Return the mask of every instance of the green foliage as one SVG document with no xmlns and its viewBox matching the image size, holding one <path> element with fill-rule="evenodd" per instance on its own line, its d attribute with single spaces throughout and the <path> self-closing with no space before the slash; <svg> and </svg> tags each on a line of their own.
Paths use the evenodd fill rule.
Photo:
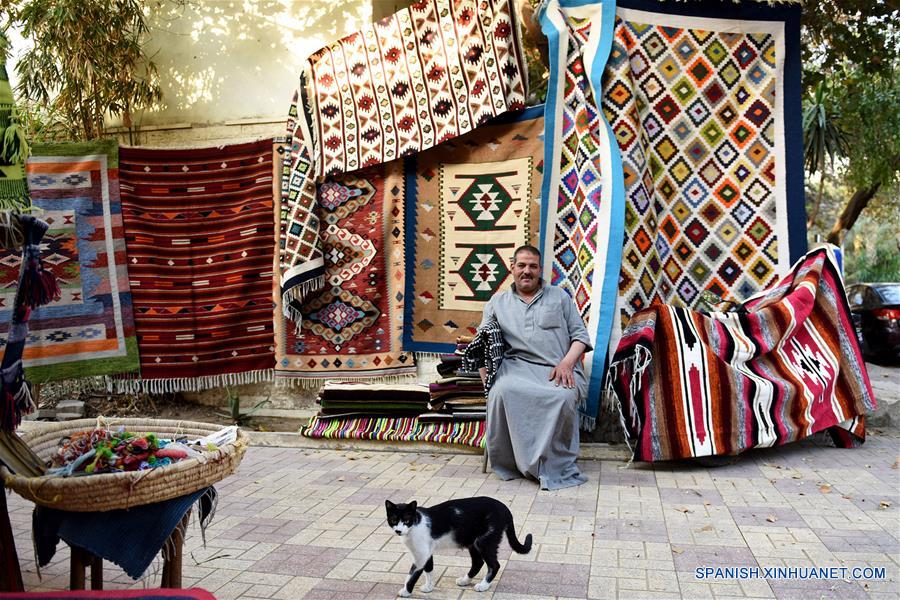
<svg viewBox="0 0 900 600">
<path fill-rule="evenodd" d="M 270 399 L 268 397 L 254 405 L 250 410 L 242 413 L 241 406 L 240 396 L 232 392 L 228 386 L 225 386 L 229 411 L 228 417 L 232 420 L 235 425 L 242 426 L 246 426 L 250 423 L 253 414 L 270 403 Z"/>
<path fill-rule="evenodd" d="M 900 281 L 900 241 L 896 235 L 900 222 L 896 216 L 880 222 L 870 217 L 865 223 L 860 224 L 856 233 L 845 245 L 845 279 L 849 282 L 877 282 Z"/>
<path fill-rule="evenodd" d="M 897 184 L 900 165 L 900 88 L 896 74 L 869 75 L 860 67 L 845 76 L 842 92 L 838 99 L 841 126 L 853 133 L 853 139 L 846 152 L 848 181 L 858 187 L 880 184 L 882 188 L 889 189 Z"/>
<path fill-rule="evenodd" d="M 849 150 L 847 136 L 840 124 L 841 115 L 835 107 L 825 81 L 820 81 L 813 94 L 806 99 L 803 114 L 804 152 L 804 160 L 806 169 L 812 173 L 823 170 L 826 158 L 833 164 L 835 157 L 845 156 Z"/>
<path fill-rule="evenodd" d="M 139 0 L 19 0 L 12 2 L 12 20 L 34 44 L 18 61 L 19 90 L 23 96 L 37 104 L 45 115 L 61 114 L 66 138 L 83 141 L 98 138 L 103 134 L 106 116 L 121 116 L 126 126 L 130 126 L 134 115 L 160 99 L 156 68 L 143 51 L 143 44 L 148 35 L 143 2 Z"/>
<path fill-rule="evenodd" d="M 898 16 L 900 12 L 894 0 L 830 0 L 824 1 L 804 2 L 802 17 L 802 56 L 804 67 L 804 85 L 813 89 L 823 80 L 844 69 L 847 64 L 856 65 L 867 75 L 890 73 L 895 70 L 897 58 L 900 53 L 900 38 L 898 34 Z"/>
<path fill-rule="evenodd" d="M 46 107 L 38 103 L 26 99 L 18 105 L 18 119 L 25 131 L 27 139 L 32 143 L 53 142 L 65 141 L 69 138 L 65 117 L 58 106 L 53 105 Z"/>
<path fill-rule="evenodd" d="M 816 192 L 808 189 L 807 200 L 811 229 L 823 229 L 832 241 L 838 242 L 845 231 L 852 230 L 860 213 L 869 214 L 879 205 L 889 212 L 900 209 L 897 188 L 900 163 L 900 97 L 896 74 L 900 61 L 900 10 L 895 0 L 831 0 L 827 2 L 804 2 L 802 22 L 802 42 L 804 101 L 804 155 L 807 175 L 819 174 Z M 866 260 L 883 263 L 870 248 L 864 252 L 845 247 L 853 263 L 857 252 Z M 829 173 L 826 158 L 838 163 Z M 827 214 L 832 218 L 831 226 L 821 223 Z"/>
</svg>

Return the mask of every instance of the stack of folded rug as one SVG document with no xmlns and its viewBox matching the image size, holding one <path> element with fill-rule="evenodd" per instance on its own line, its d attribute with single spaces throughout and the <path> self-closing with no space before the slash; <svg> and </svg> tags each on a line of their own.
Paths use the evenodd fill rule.
<svg viewBox="0 0 900 600">
<path fill-rule="evenodd" d="M 428 403 L 429 413 L 420 416 L 418 420 L 432 422 L 453 421 L 484 420 L 486 415 L 485 393 L 483 383 L 478 372 L 464 371 L 461 367 L 462 357 L 471 338 L 458 337 L 456 351 L 451 354 L 442 354 L 437 369 L 442 378 L 429 385 L 430 399 Z"/>
<path fill-rule="evenodd" d="M 301 429 L 301 434 L 310 438 L 429 442 L 458 444 L 483 448 L 485 434 L 483 410 L 480 419 L 470 417 L 463 421 L 422 418 L 429 407 L 429 391 L 427 386 L 414 384 L 376 384 L 337 382 L 327 382 L 320 393 L 318 400 L 321 406 L 320 413 L 310 419 L 309 424 Z"/>
<path fill-rule="evenodd" d="M 319 418 L 328 418 L 370 416 L 414 417 L 428 410 L 429 395 L 427 387 L 423 385 L 403 383 L 375 384 L 349 382 L 327 381 L 320 392 L 317 401 L 320 405 Z"/>
</svg>

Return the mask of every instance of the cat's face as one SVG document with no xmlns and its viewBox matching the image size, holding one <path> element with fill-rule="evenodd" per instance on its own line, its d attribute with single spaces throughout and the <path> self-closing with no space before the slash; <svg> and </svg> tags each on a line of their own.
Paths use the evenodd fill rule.
<svg viewBox="0 0 900 600">
<path fill-rule="evenodd" d="M 388 526 L 398 535 L 403 537 L 416 522 L 416 501 L 406 504 L 395 504 L 388 500 L 385 502 Z"/>
</svg>

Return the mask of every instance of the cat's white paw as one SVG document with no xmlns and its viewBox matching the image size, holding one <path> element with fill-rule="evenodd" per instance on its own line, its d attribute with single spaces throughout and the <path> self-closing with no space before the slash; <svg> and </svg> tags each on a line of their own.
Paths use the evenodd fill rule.
<svg viewBox="0 0 900 600">
<path fill-rule="evenodd" d="M 463 587 L 470 585 L 472 581 L 468 576 L 464 576 L 459 578 L 456 580 L 456 585 Z"/>
<path fill-rule="evenodd" d="M 433 582 L 428 582 L 420 588 L 422 592 L 427 593 L 432 592 L 435 588 L 435 586 Z"/>
<path fill-rule="evenodd" d="M 411 596 L 411 592 L 407 591 L 405 586 L 398 592 L 398 596 L 406 598 Z"/>
<path fill-rule="evenodd" d="M 474 590 L 478 592 L 482 592 L 487 591 L 490 587 L 491 583 L 484 581 L 480 582 L 474 586 Z"/>
</svg>

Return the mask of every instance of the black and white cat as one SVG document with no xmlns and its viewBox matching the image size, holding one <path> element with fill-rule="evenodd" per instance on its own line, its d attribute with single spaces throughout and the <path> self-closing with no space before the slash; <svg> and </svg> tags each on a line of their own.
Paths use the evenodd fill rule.
<svg viewBox="0 0 900 600">
<path fill-rule="evenodd" d="M 387 523 L 397 535 L 401 536 L 412 554 L 413 562 L 405 585 L 398 594 L 403 597 L 410 596 L 416 583 L 424 571 L 427 583 L 420 589 L 424 592 L 433 591 L 435 584 L 431 575 L 433 568 L 433 553 L 436 548 L 445 546 L 468 549 L 473 564 L 466 575 L 456 580 L 458 586 L 468 586 L 486 563 L 487 572 L 483 580 L 475 585 L 474 589 L 480 592 L 488 590 L 500 567 L 497 557 L 499 545 L 505 532 L 508 541 L 514 552 L 527 555 L 532 545 L 532 537 L 529 533 L 522 544 L 517 540 L 512 513 L 502 502 L 489 497 L 477 497 L 451 500 L 428 508 L 418 507 L 416 501 L 406 504 L 395 504 L 386 499 Z"/>
</svg>

